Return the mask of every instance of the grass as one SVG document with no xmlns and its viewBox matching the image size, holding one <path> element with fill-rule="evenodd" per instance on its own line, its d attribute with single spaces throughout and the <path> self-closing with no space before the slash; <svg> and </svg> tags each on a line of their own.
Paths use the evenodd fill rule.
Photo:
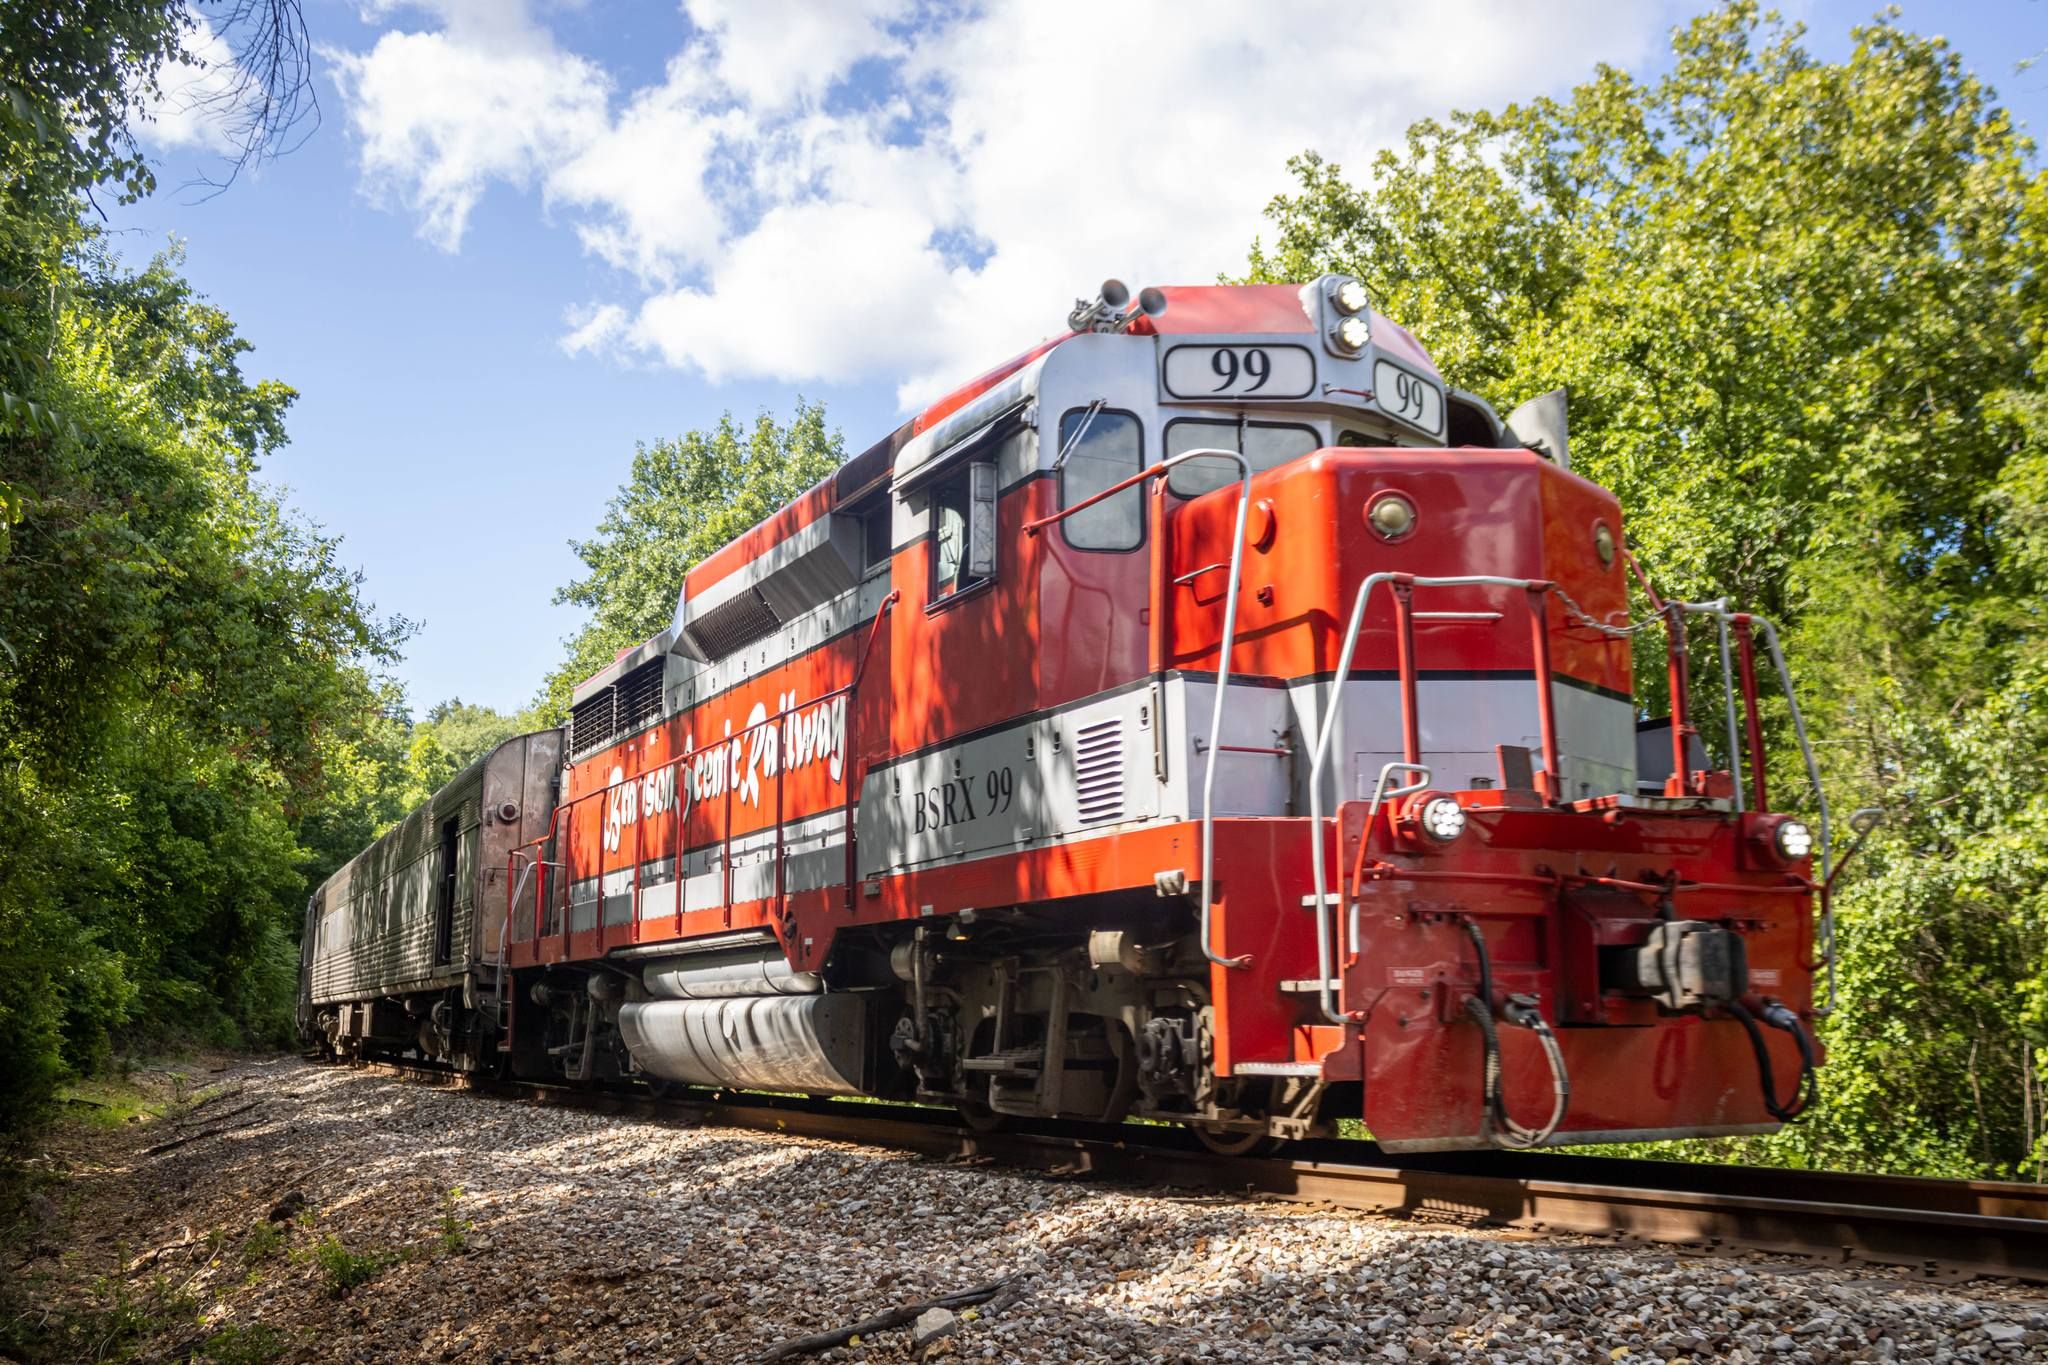
<svg viewBox="0 0 2048 1365">
<path fill-rule="evenodd" d="M 443 1200 L 443 1208 L 439 1223 L 439 1247 L 445 1254 L 456 1254 L 462 1252 L 467 1244 L 467 1233 L 475 1225 L 461 1216 L 459 1206 L 463 1193 L 459 1186 L 449 1190 Z"/>
<path fill-rule="evenodd" d="M 373 1280 L 404 1258 L 400 1252 L 376 1248 L 366 1252 L 352 1252 L 337 1235 L 331 1233 L 303 1253 L 295 1253 L 294 1259 L 309 1261 L 316 1266 L 328 1293 L 335 1298 L 345 1297 L 356 1288 Z"/>
<path fill-rule="evenodd" d="M 240 1253 L 244 1265 L 253 1268 L 276 1255 L 288 1240 L 286 1232 L 277 1224 L 265 1219 L 255 1224 L 245 1238 Z"/>
<path fill-rule="evenodd" d="M 159 1274 L 137 1290 L 114 1276 L 97 1280 L 89 1301 L 61 1306 L 40 1314 L 21 1312 L 0 1323 L 0 1352 L 9 1358 L 33 1361 L 96 1362 L 128 1359 L 144 1342 L 173 1329 L 189 1330 L 200 1321 L 200 1303 L 196 1296 Z"/>
<path fill-rule="evenodd" d="M 244 1325 L 228 1325 L 217 1331 L 197 1348 L 198 1358 L 221 1365 L 266 1365 L 283 1355 L 291 1343 L 285 1334 L 266 1324 L 252 1323 Z"/>
<path fill-rule="evenodd" d="M 140 1087 L 115 1075 L 75 1082 L 59 1090 L 57 1100 L 64 1117 L 90 1126 L 114 1129 L 161 1118 L 172 1106 L 161 1098 L 150 1096 Z"/>
</svg>

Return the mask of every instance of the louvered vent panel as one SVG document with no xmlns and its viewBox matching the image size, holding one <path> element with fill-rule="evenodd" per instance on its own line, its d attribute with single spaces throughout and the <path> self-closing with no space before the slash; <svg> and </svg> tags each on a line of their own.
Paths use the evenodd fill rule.
<svg viewBox="0 0 2048 1365">
<path fill-rule="evenodd" d="M 571 750 L 578 755 L 587 754 L 641 728 L 658 718 L 662 711 L 664 662 L 656 657 L 571 709 Z"/>
<path fill-rule="evenodd" d="M 774 632 L 780 624 L 780 620 L 755 588 L 748 587 L 734 597 L 686 624 L 684 630 L 708 658 L 722 658 Z"/>
<path fill-rule="evenodd" d="M 614 684 L 617 695 L 617 723 L 620 734 L 632 733 L 660 716 L 662 708 L 663 660 L 657 658 L 638 667 Z"/>
<path fill-rule="evenodd" d="M 1081 822 L 1089 824 L 1118 820 L 1123 814 L 1123 742 L 1121 717 L 1113 717 L 1080 727 L 1076 733 L 1074 762 Z"/>
<path fill-rule="evenodd" d="M 571 750 L 580 754 L 602 746 L 616 730 L 614 711 L 616 688 L 608 687 L 573 707 L 571 721 Z"/>
</svg>

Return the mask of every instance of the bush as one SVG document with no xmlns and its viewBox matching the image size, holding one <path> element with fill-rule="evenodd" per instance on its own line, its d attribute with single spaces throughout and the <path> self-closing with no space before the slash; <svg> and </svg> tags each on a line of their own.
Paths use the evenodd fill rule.
<svg viewBox="0 0 2048 1365">
<path fill-rule="evenodd" d="M 395 1251 L 381 1250 L 359 1253 L 350 1251 L 337 1235 L 329 1234 L 313 1247 L 307 1256 L 316 1266 L 330 1295 L 336 1298 L 344 1297 L 358 1287 L 374 1279 L 402 1258 Z"/>
</svg>

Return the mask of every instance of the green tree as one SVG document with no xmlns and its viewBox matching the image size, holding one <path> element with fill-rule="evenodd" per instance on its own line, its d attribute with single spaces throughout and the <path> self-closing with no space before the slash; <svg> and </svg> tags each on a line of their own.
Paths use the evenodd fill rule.
<svg viewBox="0 0 2048 1365">
<path fill-rule="evenodd" d="M 1607 67 L 1568 97 L 1419 123 L 1356 184 L 1312 153 L 1291 162 L 1298 186 L 1271 204 L 1272 234 L 1251 248 L 1250 279 L 1299 279 L 1343 269 L 1369 283 L 1383 311 L 1417 331 L 1455 385 L 1509 402 L 1562 385 L 1571 391 L 1573 465 L 1621 496 L 1631 543 L 1667 595 L 1729 597 L 1785 625 L 1837 805 L 1882 802 L 1893 821 L 1842 900 L 1844 1006 L 1827 1025 L 1835 1100 L 1805 1128 L 1766 1145 L 1773 1159 L 1912 1169 L 2011 1171 L 2029 1144 L 2018 1076 L 2042 1043 L 2040 893 L 2048 835 L 2019 775 L 2039 766 L 2039 618 L 2048 486 L 2039 378 L 2045 183 L 2028 143 L 1954 51 L 1882 19 L 1857 31 L 1847 60 L 1824 63 L 1804 47 L 1801 32 L 1734 2 L 1675 32 L 1671 73 L 1649 84 Z M 1639 692 L 1657 696 L 1662 641 L 1639 640 Z"/>
<path fill-rule="evenodd" d="M 556 593 L 555 601 L 588 608 L 592 617 L 568 643 L 568 658 L 544 681 L 535 712 L 550 724 L 566 717 L 574 685 L 611 662 L 619 650 L 638 644 L 669 626 L 686 572 L 745 530 L 763 520 L 835 469 L 845 459 L 841 434 L 826 430 L 822 406 L 800 400 L 786 426 L 764 412 L 745 430 L 726 413 L 715 427 L 637 447 L 628 480 L 611 500 L 593 538 L 571 543 L 587 572 Z"/>
<path fill-rule="evenodd" d="M 416 807 L 464 768 L 506 740 L 520 734 L 545 727 L 530 711 L 506 715 L 486 706 L 467 704 L 456 698 L 435 705 L 412 729 L 406 762 L 404 809 Z"/>
<path fill-rule="evenodd" d="M 115 266 L 86 216 L 93 193 L 139 196 L 154 186 L 133 131 L 166 65 L 181 60 L 198 11 L 241 33 L 242 79 L 215 107 L 246 133 L 245 158 L 271 149 L 303 94 L 303 33 L 290 2 L 190 7 L 181 0 L 30 1 L 0 9 L 0 951 L 10 982 L 0 999 L 0 1132 L 31 1121 L 61 1075 L 149 1032 L 277 1037 L 289 1010 L 299 905 L 338 816 L 386 728 L 375 672 L 393 658 L 407 623 L 376 621 L 330 537 L 290 516 L 255 479 L 262 460 L 282 442 L 290 389 L 242 374 L 247 348 L 226 317 L 194 295 L 167 257 L 136 273 Z"/>
</svg>

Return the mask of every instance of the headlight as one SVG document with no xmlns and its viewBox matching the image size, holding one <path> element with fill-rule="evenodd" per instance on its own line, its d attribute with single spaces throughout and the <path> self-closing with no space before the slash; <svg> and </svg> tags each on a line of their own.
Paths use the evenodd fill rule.
<svg viewBox="0 0 2048 1365">
<path fill-rule="evenodd" d="M 1454 798 L 1440 795 L 1424 803 L 1418 814 L 1418 825 L 1425 835 L 1439 842 L 1451 842 L 1465 831 L 1467 820 L 1466 814 Z"/>
<path fill-rule="evenodd" d="M 1354 353 L 1362 351 L 1370 340 L 1370 326 L 1363 316 L 1350 316 L 1342 319 L 1331 329 L 1331 338 L 1334 344 L 1343 350 Z"/>
<path fill-rule="evenodd" d="M 1331 299 L 1339 311 L 1347 315 L 1364 313 L 1370 302 L 1369 296 L 1364 286 L 1354 278 L 1342 282 L 1331 292 Z"/>
<path fill-rule="evenodd" d="M 1779 823 L 1773 831 L 1774 846 L 1779 855 L 1789 861 L 1797 861 L 1807 858 L 1813 852 L 1814 840 L 1812 832 L 1805 823 L 1797 820 L 1786 820 Z"/>
</svg>

